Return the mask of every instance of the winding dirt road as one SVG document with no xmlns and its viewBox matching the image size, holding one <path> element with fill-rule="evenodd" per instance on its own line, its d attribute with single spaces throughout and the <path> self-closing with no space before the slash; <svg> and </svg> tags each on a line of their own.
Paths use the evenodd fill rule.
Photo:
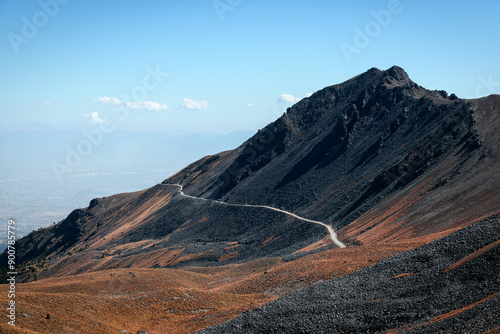
<svg viewBox="0 0 500 334">
<path fill-rule="evenodd" d="M 336 233 L 331 226 L 319 221 L 317 221 L 301 217 L 293 213 L 287 211 L 272 207 L 263 205 L 239 204 L 222 202 L 222 201 L 208 199 L 200 197 L 196 197 L 187 195 L 183 192 L 183 186 L 180 184 L 163 184 L 166 185 L 173 185 L 179 187 L 179 193 L 183 196 L 188 198 L 201 200 L 208 201 L 213 201 L 219 203 L 223 205 L 245 207 L 254 207 L 263 208 L 283 213 L 290 216 L 303 221 L 321 225 L 325 227 L 329 233 L 332 241 L 340 248 L 344 248 L 347 246 L 339 240 Z"/>
</svg>

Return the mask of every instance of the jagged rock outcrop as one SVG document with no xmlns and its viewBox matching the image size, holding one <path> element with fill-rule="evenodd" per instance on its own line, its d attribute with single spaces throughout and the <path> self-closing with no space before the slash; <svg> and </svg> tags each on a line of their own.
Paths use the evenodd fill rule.
<svg viewBox="0 0 500 334">
<path fill-rule="evenodd" d="M 396 66 L 384 71 L 374 68 L 341 84 L 327 87 L 300 101 L 275 122 L 270 124 L 236 149 L 195 163 L 165 181 L 185 184 L 186 193 L 232 202 L 272 205 L 299 212 L 314 219 L 327 221 L 339 229 L 344 227 L 345 237 L 360 242 L 387 240 L 388 234 L 395 234 L 383 225 L 389 221 L 369 212 L 376 207 L 379 213 L 387 212 L 396 206 L 400 209 L 391 224 L 405 225 L 406 230 L 400 237 L 423 236 L 455 226 L 456 222 L 448 219 L 452 216 L 463 223 L 482 217 L 482 213 L 493 214 L 500 209 L 493 197 L 469 196 L 460 206 L 474 203 L 482 206 L 477 215 L 459 214 L 459 208 L 451 206 L 431 213 L 424 206 L 434 206 L 444 200 L 451 200 L 454 193 L 461 193 L 489 181 L 492 185 L 485 192 L 494 194 L 500 179 L 491 172 L 498 171 L 498 156 L 493 154 L 500 141 L 488 141 L 483 145 L 485 138 L 477 128 L 499 129 L 499 120 L 490 123 L 485 120 L 498 110 L 478 111 L 483 100 L 462 100 L 443 91 L 430 91 L 414 83 L 403 69 Z M 362 238 L 348 226 L 352 222 L 363 231 L 373 230 Z M 369 220 L 379 220 L 382 228 L 365 224 Z M 485 176 L 484 180 L 466 181 L 479 173 Z M 496 96 L 488 98 L 491 104 L 498 106 L 500 98 Z M 476 122 L 476 114 L 489 114 L 482 117 L 480 124 Z M 406 224 L 410 216 L 414 224 Z"/>
</svg>

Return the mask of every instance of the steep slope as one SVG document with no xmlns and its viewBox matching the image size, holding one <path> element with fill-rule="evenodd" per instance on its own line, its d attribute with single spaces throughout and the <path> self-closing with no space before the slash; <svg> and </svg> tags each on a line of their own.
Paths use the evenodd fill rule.
<svg viewBox="0 0 500 334">
<path fill-rule="evenodd" d="M 340 230 L 342 238 L 360 243 L 402 240 L 409 238 L 425 237 L 431 240 L 439 237 L 441 232 L 447 233 L 499 211 L 500 165 L 498 158 L 499 140 L 486 139 L 489 133 L 500 133 L 500 122 L 497 115 L 500 96 L 494 96 L 477 100 L 462 100 L 443 91 L 429 91 L 415 84 L 401 68 L 393 67 L 386 71 L 373 69 L 341 84 L 328 87 L 297 103 L 275 122 L 267 126 L 235 150 L 204 158 L 164 181 L 184 184 L 187 193 L 232 202 L 272 205 L 297 212 L 310 218 L 328 222 Z"/>
<path fill-rule="evenodd" d="M 270 124 L 236 149 L 203 158 L 158 185 L 143 191 L 93 200 L 87 208 L 75 210 L 64 221 L 18 240 L 18 261 L 37 270 L 38 278 L 77 274 L 90 271 L 125 267 L 152 268 L 191 265 L 216 265 L 248 261 L 267 256 L 282 257 L 287 260 L 334 247 L 324 226 L 261 207 L 229 206 L 220 202 L 271 206 L 328 224 L 338 231 L 339 240 L 348 245 L 373 244 L 384 242 L 429 242 L 500 211 L 500 178 L 499 145 L 500 121 L 498 115 L 499 95 L 476 100 L 462 100 L 443 91 L 429 91 L 411 81 L 405 71 L 396 66 L 384 71 L 374 68 L 343 83 L 325 88 L 296 104 L 276 121 Z M 183 197 L 176 184 L 182 184 L 185 193 L 197 198 Z M 34 279 L 33 275 L 25 268 L 24 279 Z"/>
<path fill-rule="evenodd" d="M 157 185 L 149 189 L 136 193 L 118 195 L 102 199 L 93 200 L 88 208 L 76 210 L 60 223 L 45 229 L 33 232 L 17 242 L 19 263 L 30 261 L 34 267 L 34 259 L 45 259 L 37 264 L 44 270 L 38 273 L 38 278 L 75 274 L 89 271 L 116 268 L 157 268 L 202 263 L 206 265 L 221 265 L 237 261 L 247 261 L 266 256 L 288 256 L 323 239 L 322 248 L 332 244 L 324 227 L 297 219 L 286 214 L 262 208 L 228 206 L 217 202 L 183 197 L 179 193 L 179 187 L 170 185 Z"/>
<path fill-rule="evenodd" d="M 416 249 L 401 254 L 342 278 L 318 284 L 277 300 L 225 323 L 198 332 L 203 334 L 230 333 L 403 333 L 482 333 L 500 327 L 500 223 L 499 216 L 495 216 Z"/>
</svg>

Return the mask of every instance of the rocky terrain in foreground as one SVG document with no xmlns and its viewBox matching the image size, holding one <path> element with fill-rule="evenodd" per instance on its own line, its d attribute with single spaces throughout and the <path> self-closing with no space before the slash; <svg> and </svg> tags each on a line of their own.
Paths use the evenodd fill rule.
<svg viewBox="0 0 500 334">
<path fill-rule="evenodd" d="M 500 219 L 498 215 L 480 222 L 416 249 L 408 251 L 341 278 L 319 283 L 265 305 L 256 310 L 248 312 L 226 323 L 203 330 L 199 334 L 238 333 L 436 333 L 483 333 L 500 327 Z"/>
</svg>

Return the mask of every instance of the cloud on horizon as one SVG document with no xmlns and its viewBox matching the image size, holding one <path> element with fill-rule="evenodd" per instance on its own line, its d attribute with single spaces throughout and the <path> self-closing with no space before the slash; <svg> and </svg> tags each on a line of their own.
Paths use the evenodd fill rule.
<svg viewBox="0 0 500 334">
<path fill-rule="evenodd" d="M 180 107 L 180 109 L 194 110 L 199 110 L 206 109 L 208 106 L 209 102 L 205 100 L 203 100 L 199 101 L 187 98 L 184 98 L 182 103 Z"/>
<path fill-rule="evenodd" d="M 119 99 L 114 97 L 108 97 L 104 96 L 102 97 L 94 98 L 94 102 L 95 102 L 106 105 L 115 106 L 121 106 L 125 103 Z"/>
<path fill-rule="evenodd" d="M 99 116 L 98 112 L 92 112 L 89 114 L 82 115 L 87 119 L 88 123 L 89 122 L 92 124 L 99 124 L 104 123 L 104 119 L 103 121 Z"/>
<path fill-rule="evenodd" d="M 129 109 L 136 110 L 147 110 L 154 111 L 167 110 L 168 108 L 167 104 L 162 104 L 158 102 L 148 101 L 137 101 L 135 102 L 130 102 L 132 103 L 127 102 L 125 106 Z"/>
<path fill-rule="evenodd" d="M 117 98 L 113 97 L 108 97 L 104 96 L 102 97 L 94 98 L 94 102 L 105 105 L 109 106 L 118 107 L 125 107 L 128 109 L 138 111 L 148 110 L 149 111 L 155 111 L 157 112 L 163 110 L 167 110 L 168 108 L 167 104 L 162 104 L 158 102 L 150 101 L 141 101 L 125 102 Z"/>
</svg>

